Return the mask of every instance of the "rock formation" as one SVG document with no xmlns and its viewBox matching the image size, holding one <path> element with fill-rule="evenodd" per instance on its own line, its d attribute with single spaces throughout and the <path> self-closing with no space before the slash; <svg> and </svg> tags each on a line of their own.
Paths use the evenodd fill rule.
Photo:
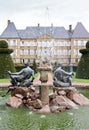
<svg viewBox="0 0 89 130">
<path fill-rule="evenodd" d="M 24 105 L 30 109 L 30 110 L 40 113 L 47 113 L 54 112 L 52 113 L 62 112 L 68 109 L 75 109 L 79 107 L 80 106 L 89 106 L 89 99 L 86 98 L 86 97 L 79 93 L 78 92 L 74 87 L 54 88 L 55 90 L 55 92 L 50 93 L 49 96 L 49 104 L 45 104 L 45 106 L 41 100 L 40 94 L 37 92 L 36 91 L 33 86 L 29 88 L 23 87 L 11 87 L 11 96 L 7 99 L 6 104 L 11 107 L 16 108 L 22 107 Z"/>
</svg>

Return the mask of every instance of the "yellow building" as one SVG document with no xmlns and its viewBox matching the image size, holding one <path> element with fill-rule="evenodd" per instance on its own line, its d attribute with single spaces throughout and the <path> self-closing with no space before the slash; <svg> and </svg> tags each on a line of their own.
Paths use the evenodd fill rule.
<svg viewBox="0 0 89 130">
<path fill-rule="evenodd" d="M 34 59 L 36 59 L 36 62 L 40 62 L 44 56 L 45 57 L 46 57 L 50 63 L 53 62 L 57 62 L 61 64 L 70 64 L 70 63 L 74 64 L 78 63 L 81 56 L 80 52 L 79 54 L 79 49 L 81 49 L 85 47 L 86 43 L 89 39 L 89 34 L 87 30 L 85 28 L 82 23 L 78 22 L 75 28 L 73 29 L 72 30 L 72 25 L 69 25 L 69 29 L 67 30 L 63 27 L 56 27 L 52 25 L 49 27 L 41 27 L 38 23 L 38 26 L 34 27 L 25 27 L 27 28 L 22 30 L 16 29 L 16 28 L 14 23 L 9 21 L 8 19 L 8 24 L 6 28 L 3 32 L 0 37 L 0 40 L 6 40 L 8 43 L 9 47 L 13 49 L 14 51 L 12 54 L 12 56 L 14 63 L 18 63 L 29 62 L 27 61 L 33 62 Z"/>
</svg>

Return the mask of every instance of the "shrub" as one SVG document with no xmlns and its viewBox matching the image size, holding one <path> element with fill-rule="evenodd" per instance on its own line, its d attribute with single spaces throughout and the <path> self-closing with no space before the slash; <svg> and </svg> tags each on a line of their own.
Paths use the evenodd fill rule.
<svg viewBox="0 0 89 130">
<path fill-rule="evenodd" d="M 89 41 L 87 41 L 86 46 L 86 48 L 89 48 Z"/>
<path fill-rule="evenodd" d="M 0 42 L 0 48 L 8 48 L 8 43 L 6 41 L 2 40 Z"/>
<path fill-rule="evenodd" d="M 78 78 L 89 79 L 89 42 L 87 42 L 86 45 L 86 49 L 82 49 L 81 48 L 80 53 L 82 53 L 82 55 L 79 63 L 77 69 L 76 74 L 76 78 Z"/>
<path fill-rule="evenodd" d="M 0 54 L 10 54 L 14 51 L 12 49 L 4 48 L 0 48 Z"/>
<path fill-rule="evenodd" d="M 8 54 L 0 54 L 0 78 L 7 78 L 9 76 L 7 72 L 8 71 L 10 70 L 11 72 L 15 72 L 14 64 L 10 55 Z"/>
<path fill-rule="evenodd" d="M 5 41 L 0 41 L 0 78 L 7 78 L 8 76 L 7 70 L 8 71 L 15 72 L 15 69 L 14 64 L 10 55 L 11 52 L 12 54 L 13 50 L 8 48 L 8 43 Z"/>
</svg>

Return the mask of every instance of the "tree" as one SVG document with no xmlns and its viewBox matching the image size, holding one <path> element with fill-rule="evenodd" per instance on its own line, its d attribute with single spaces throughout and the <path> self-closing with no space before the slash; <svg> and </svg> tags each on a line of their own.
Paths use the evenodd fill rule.
<svg viewBox="0 0 89 130">
<path fill-rule="evenodd" d="M 7 78 L 8 76 L 7 70 L 8 71 L 15 72 L 15 69 L 13 61 L 10 55 L 13 51 L 13 50 L 8 48 L 8 43 L 6 41 L 2 40 L 0 42 L 0 78 Z"/>
<path fill-rule="evenodd" d="M 79 50 L 82 55 L 80 59 L 80 61 L 77 68 L 76 74 L 76 78 L 78 78 L 89 79 L 89 40 L 86 44 L 86 48 L 85 49 L 81 49 Z"/>
<path fill-rule="evenodd" d="M 32 69 L 33 69 L 36 74 L 37 72 L 37 67 L 36 60 L 34 58 Z"/>
</svg>

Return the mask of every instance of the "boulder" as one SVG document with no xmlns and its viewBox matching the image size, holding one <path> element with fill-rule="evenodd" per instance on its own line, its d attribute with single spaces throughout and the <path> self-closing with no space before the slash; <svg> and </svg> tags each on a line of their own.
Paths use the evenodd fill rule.
<svg viewBox="0 0 89 130">
<path fill-rule="evenodd" d="M 33 102 L 33 107 L 36 109 L 41 109 L 42 108 L 42 104 L 41 100 L 37 99 Z"/>
<path fill-rule="evenodd" d="M 23 99 L 23 95 L 19 94 L 15 94 L 15 97 L 22 99 Z"/>
<path fill-rule="evenodd" d="M 89 99 L 84 96 L 84 95 L 78 93 L 74 93 L 76 94 L 73 94 L 73 101 L 77 104 L 83 106 L 89 106 Z"/>
<path fill-rule="evenodd" d="M 46 105 L 42 107 L 43 108 L 38 111 L 39 113 L 43 113 L 46 114 L 51 112 L 50 109 L 49 105 Z"/>
<path fill-rule="evenodd" d="M 51 112 L 56 113 L 60 112 L 64 112 L 66 110 L 66 106 L 51 106 L 50 108 Z"/>
<path fill-rule="evenodd" d="M 28 100 L 27 98 L 26 105 L 31 106 L 33 106 L 33 102 L 35 101 L 33 101 L 29 98 Z"/>
<path fill-rule="evenodd" d="M 24 97 L 26 97 L 27 96 L 28 88 L 24 87 L 15 87 L 11 92 L 11 96 L 15 96 L 16 94 L 20 94 Z"/>
<path fill-rule="evenodd" d="M 56 93 L 59 95 L 65 96 L 66 94 L 67 93 L 63 90 L 59 91 Z"/>
<path fill-rule="evenodd" d="M 49 97 L 50 100 L 56 98 L 57 94 L 56 96 L 56 93 L 51 93 L 50 92 Z"/>
<path fill-rule="evenodd" d="M 13 97 L 9 97 L 6 101 L 6 104 L 9 106 L 13 108 L 17 108 L 21 107 L 23 103 L 21 99 L 14 96 L 11 96 Z"/>
<path fill-rule="evenodd" d="M 59 106 L 66 106 L 67 109 L 72 108 L 77 108 L 77 105 L 72 101 L 65 96 L 60 95 L 62 96 L 56 96 L 55 100 L 54 98 L 53 101 L 52 100 L 50 105 L 53 106 L 53 105 L 56 106 L 54 105 Z"/>
<path fill-rule="evenodd" d="M 30 91 L 29 96 L 31 99 L 32 100 L 37 100 L 35 99 L 39 98 L 39 94 L 35 92 L 31 92 Z"/>
</svg>

